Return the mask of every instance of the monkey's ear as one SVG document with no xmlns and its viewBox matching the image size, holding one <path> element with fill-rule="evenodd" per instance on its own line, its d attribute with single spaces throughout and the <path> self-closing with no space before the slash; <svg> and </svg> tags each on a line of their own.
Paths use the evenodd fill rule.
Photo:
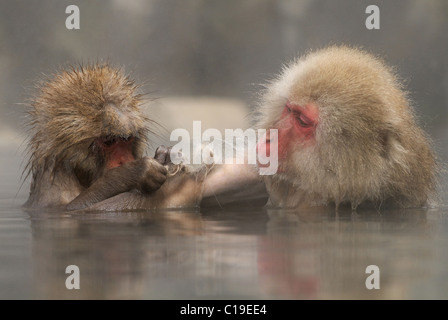
<svg viewBox="0 0 448 320">
<path fill-rule="evenodd" d="M 382 156 L 392 162 L 398 164 L 403 167 L 407 167 L 406 159 L 406 155 L 408 152 L 401 142 L 400 136 L 395 132 L 391 130 L 385 130 L 380 133 L 380 141 L 382 148 Z"/>
</svg>

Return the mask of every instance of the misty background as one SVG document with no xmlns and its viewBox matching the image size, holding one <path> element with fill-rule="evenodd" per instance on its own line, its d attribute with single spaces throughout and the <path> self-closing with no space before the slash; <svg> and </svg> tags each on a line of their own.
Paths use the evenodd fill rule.
<svg viewBox="0 0 448 320">
<path fill-rule="evenodd" d="M 256 104 L 256 94 L 264 83 L 280 71 L 283 64 L 308 51 L 332 44 L 344 44 L 360 46 L 384 58 L 390 65 L 395 66 L 400 77 L 404 79 L 421 124 L 434 140 L 437 151 L 442 158 L 446 158 L 448 135 L 446 127 L 448 114 L 448 2 L 443 0 L 405 0 L 383 1 L 340 0 L 171 0 L 49 1 L 0 0 L 0 188 L 14 194 L 18 189 L 24 140 L 26 136 L 24 125 L 27 99 L 34 93 L 34 84 L 45 74 L 49 74 L 71 64 L 105 61 L 124 68 L 138 83 L 144 83 L 143 90 L 159 100 L 151 108 L 150 114 L 166 129 L 159 134 L 166 138 L 173 127 L 191 128 L 192 120 L 209 121 L 207 126 L 222 128 L 248 126 L 248 113 Z M 80 10 L 80 30 L 69 30 L 65 28 L 66 6 L 76 4 Z M 380 30 L 369 30 L 365 27 L 366 7 L 373 4 L 380 8 Z"/>
</svg>

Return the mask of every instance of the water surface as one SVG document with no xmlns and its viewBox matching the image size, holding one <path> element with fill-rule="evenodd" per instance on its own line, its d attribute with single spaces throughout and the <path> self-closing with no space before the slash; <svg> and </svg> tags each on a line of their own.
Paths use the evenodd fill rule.
<svg viewBox="0 0 448 320">
<path fill-rule="evenodd" d="M 444 209 L 377 212 L 346 213 L 322 212 L 296 212 L 263 209 L 240 212 L 217 210 L 209 212 L 188 211 L 130 212 L 75 214 L 48 211 L 28 212 L 4 199 L 0 204 L 0 298 L 43 299 L 99 298 L 150 299 L 411 299 L 448 298 L 448 219 Z M 364 272 L 368 265 L 377 265 L 380 270 L 380 290 L 368 290 L 364 284 L 368 275 Z M 80 270 L 80 290 L 68 290 L 65 286 L 67 265 L 77 265 Z"/>
</svg>

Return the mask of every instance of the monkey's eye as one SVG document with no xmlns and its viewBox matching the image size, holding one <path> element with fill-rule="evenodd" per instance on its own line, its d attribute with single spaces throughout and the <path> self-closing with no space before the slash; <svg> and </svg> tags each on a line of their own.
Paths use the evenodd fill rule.
<svg viewBox="0 0 448 320">
<path fill-rule="evenodd" d="M 302 127 L 306 128 L 311 127 L 313 126 L 313 122 L 305 116 L 302 114 L 300 114 L 296 116 L 296 119 L 299 125 Z"/>
<path fill-rule="evenodd" d="M 292 110 L 291 109 L 287 104 L 286 106 L 287 112 L 290 113 L 291 113 Z"/>
<path fill-rule="evenodd" d="M 105 146 L 111 146 L 116 143 L 116 138 L 113 137 L 113 138 L 108 139 L 103 142 Z"/>
</svg>

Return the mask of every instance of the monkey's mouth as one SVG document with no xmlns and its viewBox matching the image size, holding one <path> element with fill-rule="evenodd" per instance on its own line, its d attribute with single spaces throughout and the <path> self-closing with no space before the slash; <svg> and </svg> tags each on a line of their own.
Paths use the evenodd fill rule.
<svg viewBox="0 0 448 320">
<path fill-rule="evenodd" d="M 133 153 L 133 149 L 135 138 L 132 136 L 127 137 L 115 136 L 108 136 L 104 137 L 97 138 L 97 144 L 102 151 L 104 155 L 106 164 L 106 168 L 110 169 L 113 168 L 118 167 L 124 164 L 135 160 L 135 157 Z"/>
</svg>

